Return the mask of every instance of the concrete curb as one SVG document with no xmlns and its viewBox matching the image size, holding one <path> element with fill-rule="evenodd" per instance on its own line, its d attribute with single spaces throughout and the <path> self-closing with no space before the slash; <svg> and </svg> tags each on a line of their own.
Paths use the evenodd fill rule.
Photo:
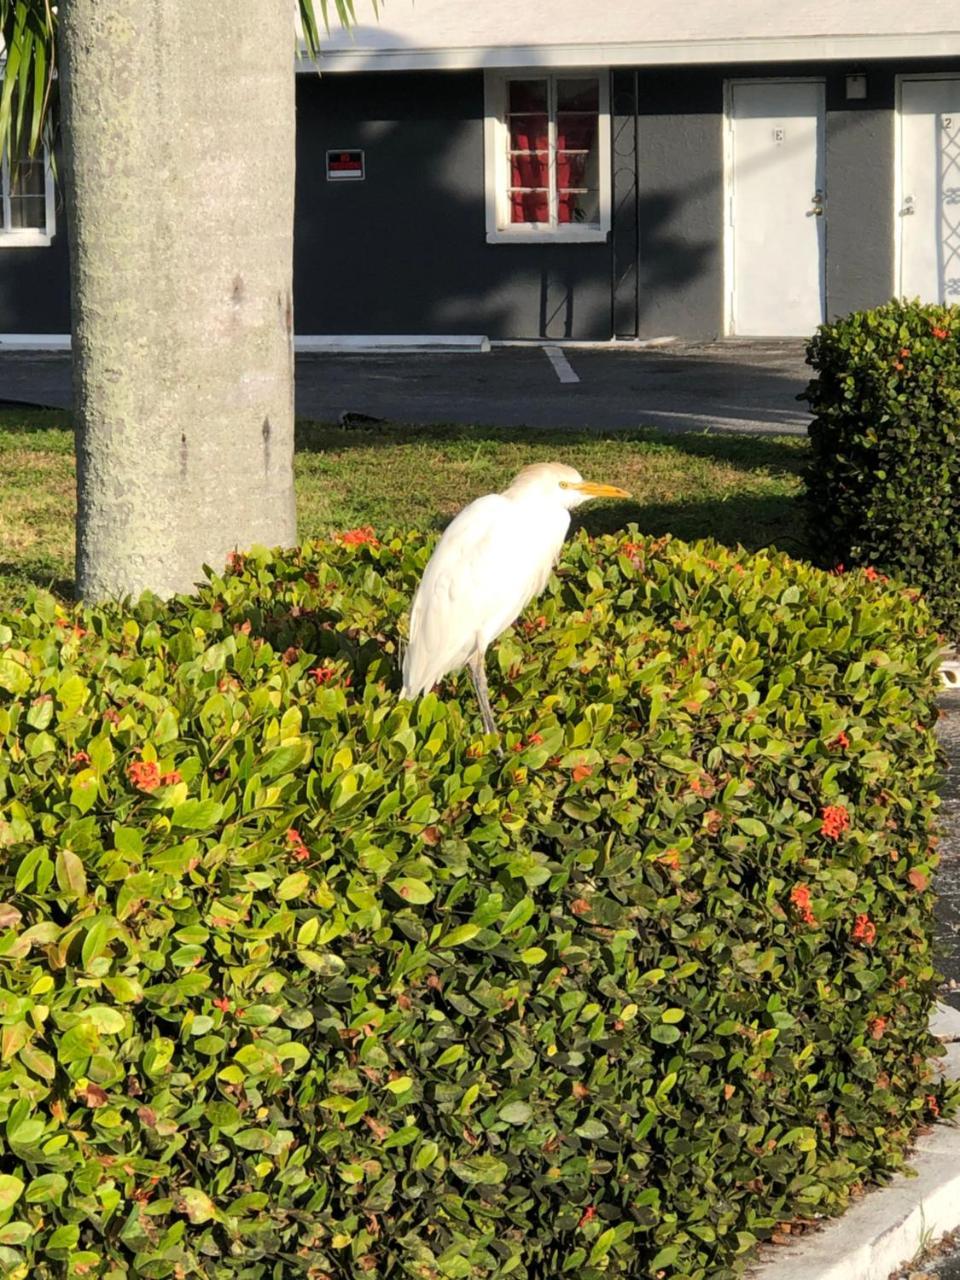
<svg viewBox="0 0 960 1280">
<path fill-rule="evenodd" d="M 795 1245 L 761 1249 L 757 1264 L 748 1272 L 749 1280 L 884 1280 L 926 1243 L 960 1226 L 960 1127 L 941 1123 L 919 1139 L 909 1164 L 916 1176 L 898 1175 L 885 1187 L 870 1192 L 840 1219 L 832 1220 L 821 1230 L 798 1239 Z M 945 1042 L 949 1051 L 943 1066 L 943 1074 L 960 1079 L 960 1011 L 939 1004 L 931 1019 L 931 1030 Z"/>
</svg>

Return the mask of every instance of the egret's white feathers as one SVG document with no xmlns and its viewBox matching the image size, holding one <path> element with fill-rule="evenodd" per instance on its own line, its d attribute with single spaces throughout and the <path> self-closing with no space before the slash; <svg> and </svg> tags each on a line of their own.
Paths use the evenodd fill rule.
<svg viewBox="0 0 960 1280">
<path fill-rule="evenodd" d="M 414 698 L 476 655 L 482 655 L 491 642 L 516 620 L 527 604 L 545 588 L 569 527 L 571 509 L 590 497 L 577 489 L 583 479 L 574 468 L 558 463 L 540 463 L 525 467 L 502 494 L 486 495 L 469 504 L 445 530 L 428 563 L 411 607 L 408 646 L 404 656 L 402 697 Z"/>
<path fill-rule="evenodd" d="M 412 605 L 408 644 L 403 665 L 403 697 L 415 697 L 464 664 L 475 653 L 480 653 L 517 618 L 529 601 L 544 589 L 569 527 L 569 514 L 564 508 L 531 509 L 504 494 L 484 496 L 465 508 L 444 532 L 426 568 Z"/>
</svg>

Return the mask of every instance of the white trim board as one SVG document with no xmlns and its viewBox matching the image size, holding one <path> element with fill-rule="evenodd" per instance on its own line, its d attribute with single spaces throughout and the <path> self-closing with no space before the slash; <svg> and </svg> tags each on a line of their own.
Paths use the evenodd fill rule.
<svg viewBox="0 0 960 1280">
<path fill-rule="evenodd" d="M 468 69 L 490 68 L 654 66 L 817 60 L 941 57 L 960 56 L 960 35 L 955 31 L 913 33 L 891 32 L 864 34 L 745 37 L 664 42 L 596 43 L 486 47 L 356 47 L 329 48 L 314 60 L 302 55 L 297 58 L 297 72 L 344 72 L 369 70 Z"/>
<path fill-rule="evenodd" d="M 0 333 L 0 350 L 7 349 L 45 351 L 56 351 L 69 350 L 71 346 L 71 334 L 38 334 Z"/>
<path fill-rule="evenodd" d="M 484 335 L 360 335 L 299 335 L 294 338 L 294 350 L 299 353 L 421 352 L 426 351 L 440 352 L 485 353 L 490 351 L 490 340 Z"/>
</svg>

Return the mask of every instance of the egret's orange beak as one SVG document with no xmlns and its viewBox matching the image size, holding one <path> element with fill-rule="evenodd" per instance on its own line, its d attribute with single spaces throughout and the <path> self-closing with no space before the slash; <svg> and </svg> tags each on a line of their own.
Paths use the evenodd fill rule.
<svg viewBox="0 0 960 1280">
<path fill-rule="evenodd" d="M 630 498 L 630 493 L 623 489 L 609 484 L 586 481 L 572 484 L 572 488 L 590 497 L 623 498 Z"/>
</svg>

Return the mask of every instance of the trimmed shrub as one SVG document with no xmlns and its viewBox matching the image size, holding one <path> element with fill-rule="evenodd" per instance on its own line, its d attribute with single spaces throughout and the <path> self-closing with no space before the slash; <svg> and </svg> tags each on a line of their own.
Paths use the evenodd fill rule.
<svg viewBox="0 0 960 1280">
<path fill-rule="evenodd" d="M 13 1276 L 274 1277 L 727 1277 L 780 1220 L 839 1211 L 861 1184 L 902 1166 L 912 1132 L 945 1105 L 927 1023 L 935 982 L 931 944 L 937 640 L 916 594 L 851 575 L 838 579 L 780 556 L 628 537 L 573 540 L 544 596 L 492 653 L 505 756 L 491 750 L 465 680 L 415 704 L 397 703 L 395 636 L 430 545 L 417 535 L 378 542 L 365 529 L 283 556 L 252 553 L 190 598 L 70 613 L 42 593 L 0 625 L 0 1023 L 0 1264 Z"/>
<path fill-rule="evenodd" d="M 924 591 L 941 626 L 956 640 L 960 635 L 960 308 L 894 301 L 871 311 L 859 312 L 820 328 L 807 348 L 807 358 L 817 374 L 804 393 L 814 416 L 810 429 L 812 460 L 807 476 L 806 493 L 811 539 L 825 563 L 864 566 L 899 575 Z"/>
</svg>

